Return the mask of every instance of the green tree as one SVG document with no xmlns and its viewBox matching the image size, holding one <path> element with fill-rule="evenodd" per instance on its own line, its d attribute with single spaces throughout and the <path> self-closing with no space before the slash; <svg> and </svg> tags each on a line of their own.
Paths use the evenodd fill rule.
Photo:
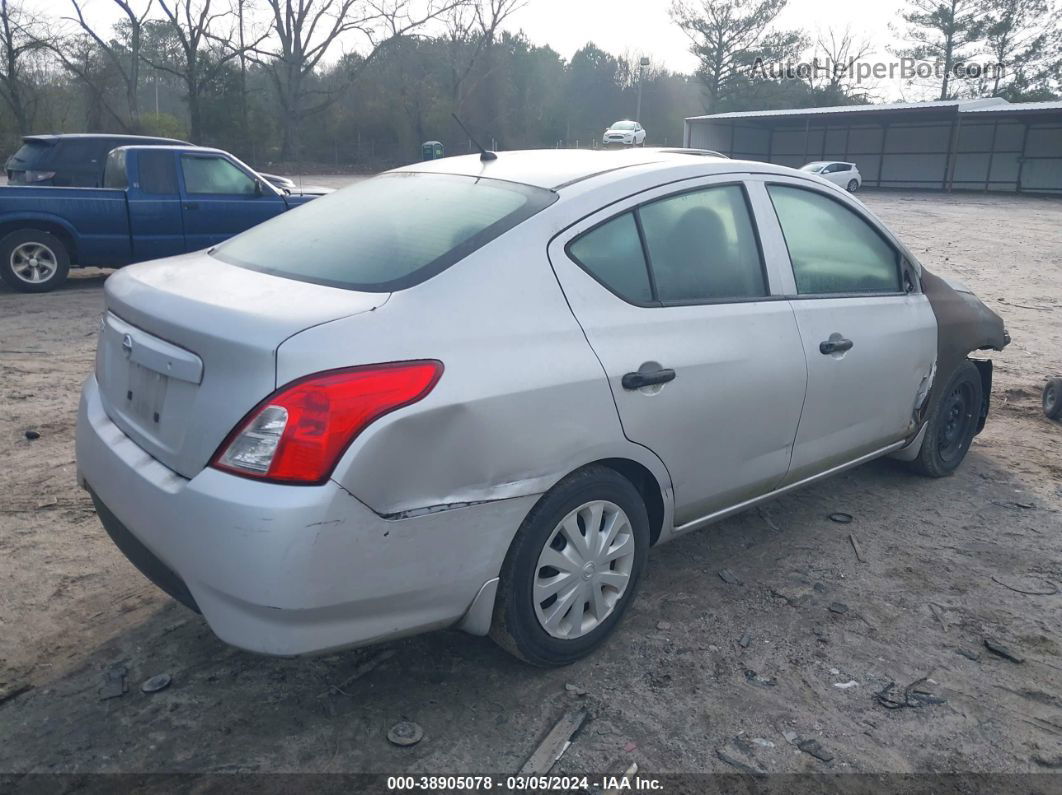
<svg viewBox="0 0 1062 795">
<path fill-rule="evenodd" d="M 939 64 L 941 73 L 938 100 L 953 99 L 957 79 L 953 73 L 955 66 L 969 58 L 975 46 L 983 39 L 985 27 L 980 0 L 908 0 L 909 5 L 901 15 L 906 27 L 900 33 L 910 46 L 897 49 L 895 54 L 919 61 L 929 61 Z"/>
<path fill-rule="evenodd" d="M 986 49 L 999 68 L 982 81 L 981 93 L 1004 97 L 1011 101 L 1021 101 L 1027 99 L 1053 99 L 1059 87 L 1059 77 L 1062 72 L 1062 13 L 1047 0 L 985 0 L 983 9 Z"/>
<path fill-rule="evenodd" d="M 696 6 L 682 0 L 677 0 L 671 8 L 672 18 L 690 38 L 692 51 L 700 61 L 698 75 L 704 84 L 706 95 L 705 110 L 718 113 L 753 82 L 764 79 L 755 75 L 754 68 L 757 63 L 785 63 L 791 61 L 807 48 L 808 42 L 803 34 L 793 31 L 774 31 L 771 27 L 788 0 L 702 0 Z"/>
</svg>

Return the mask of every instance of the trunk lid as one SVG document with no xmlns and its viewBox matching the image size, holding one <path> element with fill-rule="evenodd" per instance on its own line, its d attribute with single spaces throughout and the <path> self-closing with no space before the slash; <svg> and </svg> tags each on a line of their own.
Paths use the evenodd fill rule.
<svg viewBox="0 0 1062 795">
<path fill-rule="evenodd" d="M 305 283 L 230 265 L 201 252 L 125 268 L 108 279 L 105 286 L 106 311 L 101 320 L 96 367 L 103 405 L 110 419 L 150 455 L 188 479 L 202 470 L 224 439 L 249 410 L 276 389 L 276 350 L 289 336 L 321 323 L 373 310 L 386 302 L 390 294 L 361 292 Z"/>
</svg>

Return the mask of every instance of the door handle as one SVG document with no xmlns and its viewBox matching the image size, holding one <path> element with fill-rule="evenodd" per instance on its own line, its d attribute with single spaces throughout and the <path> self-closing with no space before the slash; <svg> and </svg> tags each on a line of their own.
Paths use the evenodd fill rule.
<svg viewBox="0 0 1062 795">
<path fill-rule="evenodd" d="M 622 378 L 621 383 L 624 389 L 629 390 L 636 390 L 642 387 L 667 383 L 675 379 L 676 375 L 674 369 L 662 368 L 656 371 L 644 372 L 639 371 L 626 373 Z"/>
<path fill-rule="evenodd" d="M 199 206 L 198 202 L 185 202 L 183 205 L 183 209 L 190 210 L 198 210 Z"/>
<path fill-rule="evenodd" d="M 821 354 L 826 355 L 843 352 L 851 349 L 854 344 L 851 340 L 838 336 L 819 343 L 819 349 Z"/>
</svg>

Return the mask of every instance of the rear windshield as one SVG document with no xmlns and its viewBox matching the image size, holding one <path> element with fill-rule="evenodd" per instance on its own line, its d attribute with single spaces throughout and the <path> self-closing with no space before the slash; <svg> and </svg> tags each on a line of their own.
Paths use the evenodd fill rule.
<svg viewBox="0 0 1062 795">
<path fill-rule="evenodd" d="M 211 254 L 228 263 L 299 280 L 364 291 L 385 292 L 410 287 L 433 276 L 551 204 L 557 197 L 552 191 L 510 182 L 465 176 L 429 173 L 397 172 L 370 178 L 280 215 L 214 248 Z"/>
<path fill-rule="evenodd" d="M 53 144 L 40 141 L 28 141 L 23 144 L 10 159 L 9 165 L 20 168 L 31 169 L 38 165 L 46 163 L 53 148 Z"/>
</svg>

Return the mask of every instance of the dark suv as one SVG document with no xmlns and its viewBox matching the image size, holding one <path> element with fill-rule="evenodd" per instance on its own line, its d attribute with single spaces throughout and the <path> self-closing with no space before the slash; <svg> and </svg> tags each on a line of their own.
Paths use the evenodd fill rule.
<svg viewBox="0 0 1062 795">
<path fill-rule="evenodd" d="M 132 145 L 191 145 L 186 142 L 173 139 L 127 135 L 103 134 L 54 134 L 25 136 L 19 150 L 9 158 L 5 166 L 9 185 L 22 185 L 77 187 L 99 187 L 107 154 L 114 148 Z"/>
</svg>

